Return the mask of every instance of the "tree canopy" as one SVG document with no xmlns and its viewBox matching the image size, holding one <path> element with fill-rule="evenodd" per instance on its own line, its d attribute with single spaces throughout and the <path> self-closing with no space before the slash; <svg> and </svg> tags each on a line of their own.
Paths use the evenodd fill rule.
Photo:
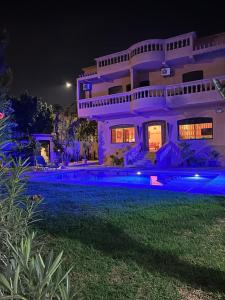
<svg viewBox="0 0 225 300">
<path fill-rule="evenodd" d="M 52 133 L 53 129 L 53 111 L 52 106 L 46 103 L 46 102 L 35 96 L 31 96 L 27 91 L 18 98 L 11 98 L 13 113 L 14 120 L 17 125 L 16 130 L 17 136 L 21 137 L 25 137 L 35 133 Z"/>
</svg>

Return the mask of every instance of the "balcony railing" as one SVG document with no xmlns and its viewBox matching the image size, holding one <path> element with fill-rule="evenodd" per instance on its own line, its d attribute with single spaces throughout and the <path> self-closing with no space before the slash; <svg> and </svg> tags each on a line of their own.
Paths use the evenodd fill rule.
<svg viewBox="0 0 225 300">
<path fill-rule="evenodd" d="M 202 79 L 204 80 L 200 80 L 184 83 L 167 86 L 167 93 L 166 93 L 168 97 L 179 95 L 183 95 L 197 93 L 202 93 L 210 91 L 215 90 L 215 86 L 211 79 Z M 220 81 L 221 79 L 222 84 L 225 83 L 225 76 L 220 76 L 222 77 L 217 77 Z"/>
<path fill-rule="evenodd" d="M 100 115 L 116 113 L 128 113 L 132 114 L 139 111 L 150 111 L 159 110 L 166 106 L 171 107 L 180 107 L 192 104 L 195 105 L 218 101 L 224 101 L 221 97 L 218 91 L 216 91 L 212 79 L 206 79 L 167 86 L 151 86 L 134 89 L 129 92 L 103 96 L 79 100 L 78 103 L 79 114 L 88 116 L 88 114 L 92 114 L 93 111 L 95 115 Z M 225 75 L 217 78 L 222 82 L 220 83 L 225 84 Z"/>
<path fill-rule="evenodd" d="M 192 105 L 196 104 L 213 102 L 222 100 L 219 93 L 216 89 L 212 79 L 205 79 L 201 80 L 167 86 L 166 90 L 167 104 L 170 107 L 182 107 L 183 105 L 187 105 L 191 104 Z M 225 76 L 220 77 L 216 77 L 222 82 L 220 83 L 225 84 Z"/>
<path fill-rule="evenodd" d="M 79 77 L 80 78 L 92 76 L 97 74 L 97 71 L 89 73 L 86 73 L 80 74 Z"/>
<path fill-rule="evenodd" d="M 218 49 L 225 48 L 225 33 L 223 34 L 221 34 L 214 36 L 202 39 L 197 40 L 196 44 L 194 46 L 194 53 L 199 53 L 206 52 Z"/>
</svg>

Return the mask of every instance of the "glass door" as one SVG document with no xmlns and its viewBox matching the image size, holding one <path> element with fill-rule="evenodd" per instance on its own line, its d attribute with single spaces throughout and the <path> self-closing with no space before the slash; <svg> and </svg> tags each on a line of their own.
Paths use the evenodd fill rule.
<svg viewBox="0 0 225 300">
<path fill-rule="evenodd" d="M 157 152 L 162 145 L 162 125 L 149 125 L 148 128 L 148 144 L 149 152 Z"/>
</svg>

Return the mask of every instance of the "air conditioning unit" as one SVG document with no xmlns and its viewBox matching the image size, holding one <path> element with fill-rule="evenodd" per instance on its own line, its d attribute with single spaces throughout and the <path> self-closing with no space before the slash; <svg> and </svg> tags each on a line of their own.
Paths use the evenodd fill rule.
<svg viewBox="0 0 225 300">
<path fill-rule="evenodd" d="M 92 84 L 90 83 L 84 83 L 83 86 L 83 91 L 91 91 L 92 89 Z"/>
<path fill-rule="evenodd" d="M 161 73 L 160 71 L 161 75 L 162 76 L 166 77 L 167 76 L 171 76 L 172 75 L 172 71 L 170 67 L 165 67 L 161 68 Z"/>
</svg>

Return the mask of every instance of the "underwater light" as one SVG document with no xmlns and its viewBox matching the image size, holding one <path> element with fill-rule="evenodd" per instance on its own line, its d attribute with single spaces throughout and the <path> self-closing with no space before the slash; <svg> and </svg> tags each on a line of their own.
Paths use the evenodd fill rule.
<svg viewBox="0 0 225 300">
<path fill-rule="evenodd" d="M 139 175 L 143 174 L 139 171 L 135 174 Z"/>
<path fill-rule="evenodd" d="M 198 174 L 193 175 L 196 177 L 197 177 L 201 176 Z"/>
</svg>

